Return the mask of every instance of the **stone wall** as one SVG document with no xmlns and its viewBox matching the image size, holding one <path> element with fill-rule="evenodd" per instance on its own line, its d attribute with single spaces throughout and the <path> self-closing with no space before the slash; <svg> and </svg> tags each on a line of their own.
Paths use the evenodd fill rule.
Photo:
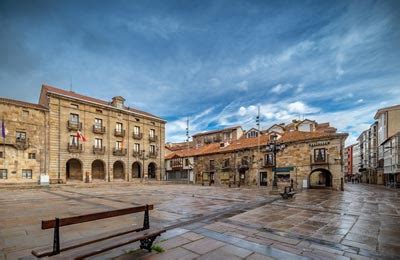
<svg viewBox="0 0 400 260">
<path fill-rule="evenodd" d="M 47 119 L 48 113 L 46 109 L 34 108 L 36 106 L 24 106 L 2 101 L 0 104 L 0 113 L 2 117 L 0 120 L 4 119 L 6 128 L 8 133 L 5 139 L 5 146 L 0 135 L 0 152 L 4 153 L 3 158 L 0 158 L 0 169 L 7 169 L 7 179 L 0 179 L 0 183 L 23 182 L 38 182 L 41 174 L 46 174 L 48 165 L 47 154 Z M 16 131 L 26 132 L 26 141 L 25 145 L 16 142 Z M 23 170 L 32 170 L 32 179 L 28 178 L 23 178 L 22 173 Z M 29 154 L 35 154 L 35 159 L 29 158 Z"/>
</svg>

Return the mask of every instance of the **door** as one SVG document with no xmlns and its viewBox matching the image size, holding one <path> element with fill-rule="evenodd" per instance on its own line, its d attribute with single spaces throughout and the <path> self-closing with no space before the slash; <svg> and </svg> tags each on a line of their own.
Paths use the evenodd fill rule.
<svg viewBox="0 0 400 260">
<path fill-rule="evenodd" d="M 261 172 L 260 175 L 260 186 L 267 186 L 268 184 L 267 173 L 265 172 Z"/>
</svg>

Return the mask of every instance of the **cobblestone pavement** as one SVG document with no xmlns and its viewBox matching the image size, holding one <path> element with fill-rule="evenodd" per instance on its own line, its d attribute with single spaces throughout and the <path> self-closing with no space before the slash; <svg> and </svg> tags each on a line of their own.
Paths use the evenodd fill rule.
<svg viewBox="0 0 400 260">
<path fill-rule="evenodd" d="M 121 183 L 113 185 L 98 185 L 90 188 L 83 185 L 43 189 L 5 190 L 0 188 L 0 259 L 16 259 L 20 257 L 32 258 L 29 251 L 38 246 L 50 245 L 52 241 L 52 230 L 40 230 L 40 220 L 78 215 L 145 204 L 154 204 L 156 209 L 150 212 L 151 226 L 164 226 L 169 230 L 155 241 L 166 251 L 162 253 L 149 253 L 138 249 L 137 243 L 125 246 L 92 258 L 96 259 L 115 258 L 120 260 L 141 258 L 146 259 L 258 259 L 341 258 L 346 259 L 395 258 L 400 256 L 400 192 L 382 187 L 353 184 L 346 185 L 346 192 L 340 192 L 325 190 L 309 190 L 296 194 L 296 198 L 284 201 L 279 198 L 270 195 L 267 189 L 206 187 L 186 185 L 144 185 Z M 141 226 L 143 219 L 142 213 L 70 226 L 61 229 L 61 241 L 76 239 L 130 226 Z"/>
</svg>

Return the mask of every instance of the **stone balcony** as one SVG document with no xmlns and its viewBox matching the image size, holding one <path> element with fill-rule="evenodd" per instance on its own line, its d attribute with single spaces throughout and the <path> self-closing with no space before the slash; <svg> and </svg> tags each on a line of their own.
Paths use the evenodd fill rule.
<svg viewBox="0 0 400 260">
<path fill-rule="evenodd" d="M 150 135 L 149 136 L 149 141 L 152 142 L 156 142 L 157 141 L 157 137 L 155 134 L 154 136 Z"/>
<path fill-rule="evenodd" d="M 106 130 L 105 126 L 99 126 L 93 125 L 93 133 L 98 134 L 104 134 Z"/>
<path fill-rule="evenodd" d="M 119 137 L 124 137 L 125 135 L 125 130 L 122 130 L 114 129 L 114 136 Z"/>
<path fill-rule="evenodd" d="M 133 139 L 137 140 L 141 140 L 143 138 L 143 134 L 141 133 L 133 133 Z"/>
<path fill-rule="evenodd" d="M 329 153 L 328 155 L 319 157 L 316 157 L 312 155 L 310 155 L 310 165 L 328 165 L 329 163 Z"/>
<path fill-rule="evenodd" d="M 113 155 L 116 156 L 125 156 L 127 152 L 127 149 L 118 149 L 114 148 L 113 151 Z"/>
<path fill-rule="evenodd" d="M 93 146 L 93 154 L 100 155 L 104 155 L 105 153 L 105 146 L 99 147 Z"/>
<path fill-rule="evenodd" d="M 142 154 L 142 152 L 134 150 L 133 151 L 132 153 L 133 157 L 140 157 Z"/>
<path fill-rule="evenodd" d="M 82 146 L 82 144 L 72 144 L 68 143 L 68 151 L 71 153 L 81 153 L 83 149 Z"/>
<path fill-rule="evenodd" d="M 156 158 L 157 156 L 158 155 L 154 152 L 149 152 L 148 155 L 149 158 Z"/>
<path fill-rule="evenodd" d="M 68 120 L 67 125 L 68 130 L 73 130 L 75 131 L 82 130 L 82 123 L 80 122 L 74 122 L 70 120 Z"/>
</svg>

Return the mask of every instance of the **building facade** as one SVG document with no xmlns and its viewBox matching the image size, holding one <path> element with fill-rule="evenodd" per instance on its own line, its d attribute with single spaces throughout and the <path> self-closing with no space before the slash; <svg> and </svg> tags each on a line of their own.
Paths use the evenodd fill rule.
<svg viewBox="0 0 400 260">
<path fill-rule="evenodd" d="M 279 135 L 274 132 L 261 134 L 257 137 L 250 137 L 244 136 L 235 141 L 228 143 L 224 142 L 208 144 L 200 147 L 189 148 L 184 151 L 175 151 L 170 153 L 166 159 L 167 165 L 178 159 L 182 161 L 189 158 L 193 159 L 193 170 L 195 177 L 194 182 L 206 185 L 248 185 L 269 186 L 276 181 L 279 188 L 292 184 L 298 188 L 304 187 L 341 189 L 344 180 L 343 169 L 344 144 L 347 134 L 325 132 L 314 129 L 310 131 L 308 127 L 306 131 L 290 130 L 284 131 Z M 268 148 L 272 144 L 279 144 L 281 149 L 275 152 Z"/>
<path fill-rule="evenodd" d="M 149 178 L 160 180 L 164 175 L 164 165 L 165 121 L 160 118 L 146 112 L 131 108 L 124 104 L 124 98 L 119 96 L 115 97 L 109 102 L 81 95 L 71 91 L 67 91 L 49 86 L 43 85 L 40 96 L 38 107 L 42 108 L 44 117 L 42 126 L 45 130 L 34 132 L 32 136 L 44 136 L 39 156 L 43 165 L 43 171 L 35 171 L 33 180 L 37 181 L 39 174 L 49 175 L 51 182 L 83 181 L 87 182 L 98 181 L 131 181 L 136 179 Z M 18 119 L 14 124 L 21 125 L 25 123 Z M 11 181 L 25 181 L 22 179 L 7 179 Z M 9 163 L 10 159 L 6 156 L 4 162 Z M 18 164 L 25 164 L 21 160 Z M 7 129 L 13 131 L 6 125 Z"/>
</svg>

